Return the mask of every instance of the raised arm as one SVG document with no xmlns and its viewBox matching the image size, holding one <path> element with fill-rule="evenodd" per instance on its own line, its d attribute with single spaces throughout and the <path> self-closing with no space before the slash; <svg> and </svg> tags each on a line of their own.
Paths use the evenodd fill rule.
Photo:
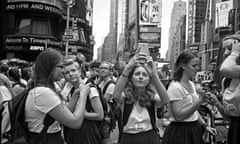
<svg viewBox="0 0 240 144">
<path fill-rule="evenodd" d="M 233 78 L 239 78 L 240 76 L 240 64 L 237 63 L 237 59 L 239 59 L 240 49 L 240 45 L 238 42 L 237 44 L 233 44 L 232 48 L 232 52 L 231 53 L 223 62 L 220 68 L 220 72 L 222 72 L 226 77 Z"/>
<path fill-rule="evenodd" d="M 121 96 L 123 90 L 124 90 L 125 87 L 129 78 L 129 75 L 133 68 L 136 63 L 136 56 L 132 57 L 134 58 L 131 58 L 127 65 L 125 67 L 115 86 L 113 94 L 114 99 L 119 103 L 123 102 L 122 101 L 122 96 L 121 98 L 122 94 Z"/>
<path fill-rule="evenodd" d="M 167 104 L 169 101 L 169 97 L 168 95 L 165 87 L 160 80 L 157 72 L 155 64 L 154 64 L 152 59 L 150 56 L 148 59 L 147 65 L 144 65 L 148 67 L 147 69 L 149 69 L 149 72 L 151 76 L 151 80 L 156 89 L 158 93 L 159 98 L 160 97 L 162 105 Z"/>
</svg>

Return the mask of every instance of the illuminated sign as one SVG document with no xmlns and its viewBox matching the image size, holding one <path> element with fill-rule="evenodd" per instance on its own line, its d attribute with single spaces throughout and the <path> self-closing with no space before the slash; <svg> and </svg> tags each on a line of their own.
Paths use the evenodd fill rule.
<svg viewBox="0 0 240 144">
<path fill-rule="evenodd" d="M 161 8 L 162 4 L 162 0 L 139 0 L 139 24 L 142 25 L 161 25 L 161 17 L 162 9 L 161 11 L 162 7 Z"/>
<path fill-rule="evenodd" d="M 44 50 L 44 46 L 30 46 L 29 50 L 38 51 L 43 51 Z"/>
<path fill-rule="evenodd" d="M 62 0 L 7 0 L 7 3 L 25 3 L 26 2 L 39 3 L 51 5 L 59 8 L 62 9 L 61 2 L 60 1 Z"/>
<path fill-rule="evenodd" d="M 26 9 L 35 10 L 46 11 L 54 13 L 60 14 L 62 13 L 60 9 L 54 6 L 49 5 L 45 4 L 37 3 L 30 3 L 26 2 L 28 3 L 24 2 L 26 3 L 8 3 L 6 6 L 6 10 L 21 10 Z"/>
<path fill-rule="evenodd" d="M 19 38 L 6 38 L 5 43 L 6 41 L 6 49 L 9 50 L 21 50 L 26 49 L 22 47 L 25 46 L 30 45 L 29 48 L 29 50 L 43 50 L 45 46 L 46 47 L 52 46 L 55 47 L 59 47 L 59 48 L 63 46 L 63 43 L 61 42 L 55 41 L 48 39 L 32 38 L 23 37 Z"/>
</svg>

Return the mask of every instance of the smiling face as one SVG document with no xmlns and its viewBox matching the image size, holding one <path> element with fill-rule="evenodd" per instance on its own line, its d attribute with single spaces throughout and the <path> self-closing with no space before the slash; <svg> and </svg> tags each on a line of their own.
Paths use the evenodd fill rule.
<svg viewBox="0 0 240 144">
<path fill-rule="evenodd" d="M 184 67 L 184 71 L 186 75 L 192 78 L 194 78 L 196 74 L 199 70 L 200 66 L 199 68 L 200 64 L 200 62 L 199 58 L 195 57 L 196 58 L 191 59 L 188 64 L 187 63 Z"/>
<path fill-rule="evenodd" d="M 132 75 L 131 81 L 132 80 L 134 86 L 137 87 L 145 87 L 149 84 L 150 80 L 150 77 L 148 73 L 144 67 L 143 66 L 140 66 L 136 67 Z"/>
</svg>

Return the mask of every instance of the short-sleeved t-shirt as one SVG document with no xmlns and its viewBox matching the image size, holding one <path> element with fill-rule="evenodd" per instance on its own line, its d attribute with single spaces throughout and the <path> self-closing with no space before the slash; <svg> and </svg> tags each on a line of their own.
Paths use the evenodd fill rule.
<svg viewBox="0 0 240 144">
<path fill-rule="evenodd" d="M 61 104 L 61 100 L 59 96 L 52 90 L 50 88 L 44 87 L 36 87 L 30 91 L 26 100 L 26 104 L 25 111 L 26 118 L 25 120 L 28 124 L 29 131 L 31 132 L 40 133 L 44 126 L 43 124 L 44 120 L 45 117 L 47 113 L 56 107 Z M 48 129 L 48 133 L 55 133 L 60 131 L 61 129 L 59 122 L 55 121 L 52 125 L 50 125 Z"/>
<path fill-rule="evenodd" d="M 3 108 L 2 114 L 0 115 L 2 115 L 1 128 L 1 136 L 4 132 L 8 132 L 9 131 L 11 127 L 10 122 L 10 116 L 8 106 L 8 100 L 9 102 L 12 98 L 12 96 L 10 92 L 7 87 L 3 86 L 0 86 L 0 103 L 2 104 Z M 8 142 L 7 141 L 7 139 L 6 138 L 2 138 L 1 144 L 2 143 Z"/>
<path fill-rule="evenodd" d="M 114 83 L 110 83 L 106 89 L 105 94 L 113 95 L 114 90 L 115 86 L 115 84 Z M 99 85 L 99 86 L 101 89 L 102 92 L 103 90 L 103 89 L 106 83 L 105 82 L 101 82 Z"/>
<path fill-rule="evenodd" d="M 191 107 L 197 100 L 199 97 L 197 93 L 193 82 L 190 82 L 194 91 L 193 93 L 188 92 L 180 83 L 181 82 L 173 81 L 170 84 L 167 92 L 168 92 L 170 102 L 175 101 L 181 101 L 183 102 L 182 109 L 187 107 Z M 187 118 L 182 121 L 194 121 L 198 120 L 198 113 L 196 110 L 194 113 Z M 170 106 L 169 108 L 171 117 L 170 118 L 171 121 L 176 121 L 172 113 L 172 110 Z"/>
<path fill-rule="evenodd" d="M 99 94 L 97 88 L 93 87 L 90 88 L 89 98 L 90 100 L 95 97 L 99 97 Z"/>
</svg>

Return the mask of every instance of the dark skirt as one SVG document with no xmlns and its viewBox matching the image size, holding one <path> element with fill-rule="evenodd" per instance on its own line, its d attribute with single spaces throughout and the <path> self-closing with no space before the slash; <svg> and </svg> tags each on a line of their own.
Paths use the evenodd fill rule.
<svg viewBox="0 0 240 144">
<path fill-rule="evenodd" d="M 201 126 L 199 122 L 195 121 L 193 122 L 171 122 L 171 123 L 166 129 L 163 136 L 162 144 L 203 144 L 203 140 L 202 138 L 204 130 L 202 126 Z"/>
<path fill-rule="evenodd" d="M 146 132 L 142 132 L 135 134 L 123 133 L 121 136 L 120 144 L 159 144 L 161 143 L 160 138 L 160 136 L 155 132 L 157 131 L 151 130 Z"/>
<path fill-rule="evenodd" d="M 240 144 L 240 117 L 232 117 L 230 118 L 231 120 L 230 126 L 228 132 L 228 136 L 227 140 L 228 144 Z"/>
<path fill-rule="evenodd" d="M 56 133 L 46 134 L 41 138 L 39 137 L 39 133 L 35 133 L 29 132 L 28 135 L 29 144 L 64 144 L 64 141 L 62 135 L 61 137 L 61 132 Z"/>
<path fill-rule="evenodd" d="M 98 121 L 94 121 L 88 120 L 85 119 L 82 124 L 81 128 L 79 129 L 72 129 L 65 127 L 64 128 L 64 138 L 67 143 L 68 144 L 102 144 L 103 141 L 99 130 L 99 123 Z"/>
</svg>

